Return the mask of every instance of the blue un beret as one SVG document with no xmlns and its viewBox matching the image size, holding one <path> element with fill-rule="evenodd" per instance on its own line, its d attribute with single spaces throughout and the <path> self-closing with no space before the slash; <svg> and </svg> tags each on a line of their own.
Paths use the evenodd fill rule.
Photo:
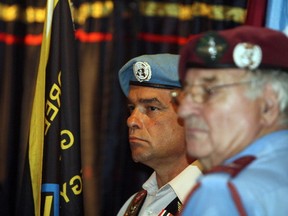
<svg viewBox="0 0 288 216">
<path fill-rule="evenodd" d="M 134 58 L 129 61 L 120 69 L 119 74 L 119 80 L 122 90 L 127 97 L 129 93 L 129 85 L 136 85 L 149 87 L 160 88 L 168 89 L 181 88 L 181 86 L 178 75 L 178 67 L 179 55 L 169 54 L 156 54 L 152 55 L 144 55 Z"/>
</svg>

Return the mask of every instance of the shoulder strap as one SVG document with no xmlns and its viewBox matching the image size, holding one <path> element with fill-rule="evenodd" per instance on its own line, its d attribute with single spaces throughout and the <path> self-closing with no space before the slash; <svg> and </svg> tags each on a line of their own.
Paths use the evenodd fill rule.
<svg viewBox="0 0 288 216">
<path fill-rule="evenodd" d="M 230 175 L 232 178 L 236 176 L 247 166 L 255 159 L 256 159 L 255 156 L 245 156 L 236 160 L 229 164 L 225 165 L 220 165 L 215 167 L 208 171 L 204 172 L 204 174 L 208 174 L 212 173 L 223 172 L 230 174 Z"/>
<path fill-rule="evenodd" d="M 125 213 L 124 216 L 134 216 L 138 215 L 139 211 L 141 208 L 143 204 L 147 194 L 147 192 L 146 190 L 142 190 L 138 192 L 134 197 L 127 208 Z"/>
<path fill-rule="evenodd" d="M 143 204 L 147 194 L 147 192 L 146 190 L 142 190 L 138 192 L 131 201 L 125 212 L 124 216 L 137 216 Z M 160 216 L 172 216 L 177 214 L 181 211 L 182 207 L 182 204 L 178 197 L 177 197 L 169 203 L 165 209 L 163 209 L 159 215 Z"/>
<path fill-rule="evenodd" d="M 206 173 L 205 174 L 209 173 L 222 172 L 228 173 L 231 177 L 232 178 L 234 178 L 236 176 L 243 170 L 253 161 L 257 158 L 254 156 L 245 156 L 236 160 L 229 164 L 225 165 L 221 165 L 214 168 Z M 233 200 L 235 204 L 237 209 L 240 216 L 247 216 L 247 214 L 244 206 L 241 199 L 240 195 L 237 190 L 237 189 L 231 181 L 229 180 L 227 183 L 227 185 L 229 189 Z"/>
</svg>

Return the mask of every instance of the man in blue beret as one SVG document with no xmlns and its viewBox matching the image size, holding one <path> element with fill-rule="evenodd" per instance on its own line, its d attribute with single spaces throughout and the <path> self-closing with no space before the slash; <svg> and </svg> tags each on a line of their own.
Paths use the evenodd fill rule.
<svg viewBox="0 0 288 216">
<path fill-rule="evenodd" d="M 226 216 L 236 215 L 263 216 L 283 216 L 288 215 L 288 94 L 288 37 L 280 32 L 264 28 L 247 26 L 242 26 L 232 29 L 215 32 L 208 32 L 197 36 L 187 43 L 181 51 L 179 67 L 179 72 L 181 79 L 185 84 L 181 92 L 173 94 L 180 105 L 178 111 L 179 116 L 184 120 L 187 148 L 188 154 L 198 159 L 204 167 L 204 175 L 200 177 L 183 209 L 182 216 L 205 216 L 209 215 Z"/>
<path fill-rule="evenodd" d="M 150 177 L 143 185 L 143 189 L 131 196 L 123 206 L 117 215 L 120 216 L 127 215 L 176 215 L 180 210 L 183 202 L 201 172 L 197 165 L 197 161 L 187 158 L 183 123 L 177 115 L 176 106 L 172 101 L 170 95 L 171 91 L 178 91 L 181 87 L 177 71 L 179 56 L 170 54 L 156 54 L 154 55 L 142 55 L 131 60 L 122 67 L 119 72 L 119 79 L 121 87 L 128 100 L 128 107 L 130 114 L 127 120 L 127 124 L 129 128 L 129 141 L 133 160 L 151 167 L 154 171 Z"/>
</svg>

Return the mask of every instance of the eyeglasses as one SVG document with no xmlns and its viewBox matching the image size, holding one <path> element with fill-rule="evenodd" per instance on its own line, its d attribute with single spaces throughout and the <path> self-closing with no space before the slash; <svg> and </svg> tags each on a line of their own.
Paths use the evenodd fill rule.
<svg viewBox="0 0 288 216">
<path fill-rule="evenodd" d="M 249 81 L 238 82 L 226 84 L 212 86 L 196 85 L 185 86 L 184 89 L 176 91 L 172 91 L 170 94 L 171 97 L 173 102 L 174 103 L 178 105 L 182 99 L 188 95 L 192 96 L 193 101 L 199 103 L 205 103 L 219 90 L 223 88 L 235 87 L 236 86 L 242 85 L 249 84 L 254 81 L 249 80 Z"/>
</svg>

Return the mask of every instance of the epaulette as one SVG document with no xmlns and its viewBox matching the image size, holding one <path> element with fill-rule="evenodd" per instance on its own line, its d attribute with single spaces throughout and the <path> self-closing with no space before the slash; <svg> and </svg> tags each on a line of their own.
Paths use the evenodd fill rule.
<svg viewBox="0 0 288 216">
<path fill-rule="evenodd" d="M 222 172 L 230 174 L 231 177 L 235 177 L 236 176 L 247 166 L 255 159 L 255 156 L 245 156 L 236 160 L 231 163 L 223 165 L 220 165 L 215 167 L 208 171 L 204 171 L 205 176 L 206 174 L 217 173 Z"/>
<path fill-rule="evenodd" d="M 205 174 L 218 173 L 222 172 L 227 173 L 233 178 L 235 177 L 243 170 L 253 161 L 257 158 L 254 156 L 245 156 L 236 160 L 229 164 L 222 165 L 214 167 L 214 168 L 207 172 L 205 172 Z M 227 186 L 229 189 L 233 200 L 240 216 L 247 216 L 247 214 L 241 199 L 240 195 L 237 190 L 237 189 L 232 182 L 233 181 L 227 181 Z"/>
</svg>

